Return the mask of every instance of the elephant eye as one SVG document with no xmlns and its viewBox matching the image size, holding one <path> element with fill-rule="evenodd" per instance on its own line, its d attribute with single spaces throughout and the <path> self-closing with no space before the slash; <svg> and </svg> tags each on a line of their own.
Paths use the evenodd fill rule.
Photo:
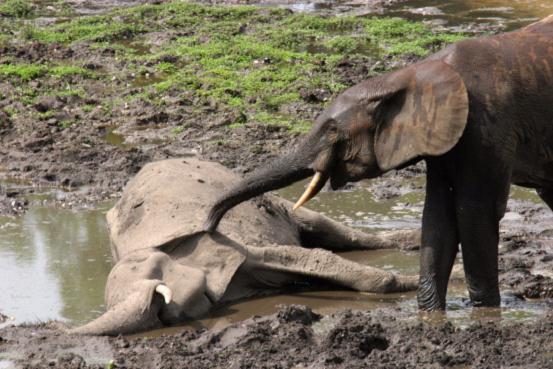
<svg viewBox="0 0 553 369">
<path fill-rule="evenodd" d="M 333 120 L 329 122 L 329 125 L 327 131 L 327 138 L 330 143 L 334 143 L 338 141 L 339 135 L 339 133 L 337 125 L 335 121 Z"/>
</svg>

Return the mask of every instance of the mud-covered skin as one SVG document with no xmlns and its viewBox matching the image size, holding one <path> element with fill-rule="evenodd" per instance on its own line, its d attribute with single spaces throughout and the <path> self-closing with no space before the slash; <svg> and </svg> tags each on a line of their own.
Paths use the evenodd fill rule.
<svg viewBox="0 0 553 369">
<path fill-rule="evenodd" d="M 12 327 L 0 329 L 0 354 L 6 355 L 20 368 L 104 368 L 112 361 L 111 367 L 124 368 L 187 368 L 194 369 L 228 367 L 233 368 L 343 368 L 368 367 L 380 369 L 401 368 L 409 369 L 428 368 L 461 368 L 468 367 L 477 369 L 506 367 L 540 369 L 553 367 L 552 351 L 553 325 L 550 318 L 533 323 L 510 323 L 476 322 L 465 328 L 459 328 L 450 323 L 426 323 L 408 318 L 408 313 L 397 309 L 392 317 L 389 310 L 366 312 L 343 312 L 321 317 L 304 307 L 290 306 L 269 317 L 257 317 L 214 331 L 184 331 L 180 333 L 147 338 L 67 336 L 48 326 Z"/>
<path fill-rule="evenodd" d="M 352 229 L 308 209 L 292 212 L 291 203 L 276 196 L 269 195 L 256 201 L 247 202 L 233 212 L 233 216 L 222 223 L 219 232 L 209 234 L 201 231 L 201 225 L 211 204 L 219 193 L 238 181 L 238 177 L 220 164 L 188 157 L 149 163 L 128 183 L 121 199 L 107 214 L 113 260 L 115 264 L 108 277 L 105 290 L 106 312 L 92 322 L 69 331 L 76 334 L 114 335 L 132 333 L 203 317 L 212 309 L 226 303 L 262 294 L 274 293 L 300 286 L 326 286 L 381 293 L 415 290 L 418 284 L 417 276 L 403 276 L 347 260 L 331 251 L 366 250 L 417 245 L 420 239 L 419 231 L 394 231 L 381 235 L 371 235 Z"/>
<path fill-rule="evenodd" d="M 499 240 L 499 222 L 504 214 L 511 182 L 536 189 L 548 204 L 552 203 L 553 177 L 549 169 L 553 163 L 553 70 L 553 15 L 515 32 L 460 41 L 411 66 L 366 80 L 344 91 L 317 119 L 313 128 L 293 151 L 258 170 L 215 202 L 206 223 L 206 230 L 213 230 L 226 211 L 240 202 L 265 192 L 282 187 L 315 171 L 315 176 L 296 206 L 300 206 L 314 196 L 328 180 L 333 188 L 338 188 L 349 182 L 380 176 L 391 169 L 406 167 L 423 159 L 427 165 L 426 199 L 422 220 L 422 229 L 419 307 L 425 310 L 444 309 L 449 276 L 458 248 L 461 243 L 468 290 L 472 301 L 477 306 L 497 306 L 499 302 L 497 245 Z"/>
</svg>

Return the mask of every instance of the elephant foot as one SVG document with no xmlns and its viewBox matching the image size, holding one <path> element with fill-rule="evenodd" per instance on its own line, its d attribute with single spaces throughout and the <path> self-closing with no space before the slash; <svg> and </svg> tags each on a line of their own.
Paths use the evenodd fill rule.
<svg viewBox="0 0 553 369">
<path fill-rule="evenodd" d="M 364 292 L 383 293 L 389 293 L 411 291 L 418 289 L 419 276 L 404 276 L 386 272 L 385 274 L 375 277 L 373 273 L 369 278 L 360 279 L 353 284 L 354 289 Z"/>
<path fill-rule="evenodd" d="M 437 287 L 436 286 L 434 278 L 427 276 L 421 276 L 419 286 L 417 297 L 418 305 L 419 309 L 423 311 L 434 311 L 445 310 L 445 296 L 439 296 Z"/>
<path fill-rule="evenodd" d="M 412 230 L 401 230 L 387 231 L 379 232 L 378 235 L 386 240 L 390 242 L 396 247 L 403 250 L 417 250 L 420 248 L 421 240 L 421 229 L 414 229 Z"/>
</svg>

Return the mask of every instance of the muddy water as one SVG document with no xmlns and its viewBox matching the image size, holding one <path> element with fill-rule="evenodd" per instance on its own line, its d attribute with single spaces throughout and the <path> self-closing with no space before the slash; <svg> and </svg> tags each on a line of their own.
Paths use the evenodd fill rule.
<svg viewBox="0 0 553 369">
<path fill-rule="evenodd" d="M 82 323 L 99 315 L 103 310 L 103 295 L 106 278 L 111 267 L 105 218 L 105 213 L 112 204 L 105 204 L 96 209 L 74 210 L 33 205 L 28 212 L 19 218 L 0 218 L 0 269 L 3 275 L 0 280 L 1 312 L 13 318 L 9 322 L 30 322 L 57 319 L 73 323 Z M 380 191 L 377 195 L 365 184 L 348 191 L 322 193 L 308 205 L 334 218 L 369 232 L 394 228 L 414 228 L 419 226 L 423 195 L 423 182 L 419 179 L 398 187 L 401 195 L 388 199 Z M 416 313 L 415 293 L 382 295 L 357 293 L 349 291 L 313 291 L 300 293 L 272 296 L 236 303 L 217 310 L 208 318 L 188 326 L 216 327 L 254 315 L 263 315 L 275 312 L 279 304 L 302 304 L 310 306 L 317 312 L 328 313 L 341 309 L 369 309 L 399 305 Z M 385 269 L 406 274 L 416 274 L 418 270 L 418 253 L 392 250 L 381 250 L 369 252 L 350 252 L 342 254 L 346 258 Z M 466 293 L 463 284 L 457 283 L 450 288 L 448 318 L 462 323 L 474 318 L 466 307 Z M 545 304 L 541 302 L 515 303 L 507 299 L 503 302 L 507 309 L 498 314 L 510 319 L 533 319 L 542 315 Z M 512 194 L 518 202 L 539 201 L 533 192 L 514 187 Z M 281 191 L 281 195 L 293 201 L 303 191 L 304 183 L 299 183 Z M 484 313 L 496 318 L 498 311 Z M 46 198 L 52 194 L 40 195 Z M 40 196 L 33 195 L 34 201 Z"/>
<path fill-rule="evenodd" d="M 0 268 L 2 275 L 0 279 L 0 311 L 13 319 L 8 322 L 32 322 L 53 319 L 67 320 L 73 322 L 82 322 L 98 315 L 103 310 L 103 287 L 111 266 L 110 255 L 107 239 L 105 213 L 109 206 L 105 205 L 98 209 L 75 211 L 66 209 L 38 206 L 31 207 L 27 213 L 18 218 L 0 218 Z"/>
<path fill-rule="evenodd" d="M 468 32 L 474 29 L 503 30 L 512 30 L 544 17 L 549 14 L 553 13 L 553 2 L 549 0 L 459 0 L 415 0 L 393 1 L 383 7 L 376 2 L 359 0 L 315 1 L 300 1 L 264 0 L 259 5 L 276 5 L 300 12 L 310 12 L 334 14 L 339 13 L 350 13 L 367 16 L 384 14 L 391 16 L 396 16 L 419 21 L 425 21 L 438 26 L 445 26 L 451 29 L 459 28 Z"/>
<path fill-rule="evenodd" d="M 549 0 L 453 0 L 446 1 L 435 0 L 410 0 L 403 2 L 398 2 L 387 9 L 387 13 L 404 17 L 415 20 L 423 20 L 436 22 L 449 26 L 456 26 L 470 24 L 488 24 L 497 29 L 508 30 L 516 29 L 536 20 L 540 19 L 549 14 L 553 13 L 553 2 Z"/>
<path fill-rule="evenodd" d="M 332 191 L 323 191 L 308 203 L 310 208 L 354 227 L 360 227 L 369 232 L 390 229 L 415 228 L 419 227 L 424 197 L 424 182 L 421 177 L 406 184 L 399 189 L 385 190 L 373 193 L 368 181 L 363 183 L 354 189 L 336 192 Z M 280 195 L 292 200 L 299 198 L 305 187 L 305 182 L 301 182 L 280 191 Z M 386 179 L 375 179 L 372 183 L 384 181 Z M 382 187 L 377 184 L 377 188 Z"/>
</svg>

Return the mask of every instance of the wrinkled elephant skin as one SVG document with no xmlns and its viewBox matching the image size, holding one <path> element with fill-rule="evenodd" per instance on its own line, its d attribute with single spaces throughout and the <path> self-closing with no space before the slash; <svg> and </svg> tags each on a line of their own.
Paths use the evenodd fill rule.
<svg viewBox="0 0 553 369">
<path fill-rule="evenodd" d="M 401 276 L 346 260 L 331 252 L 355 249 L 374 249 L 419 244 L 420 231 L 406 231 L 390 232 L 375 236 L 354 230 L 314 212 L 303 209 L 295 213 L 291 211 L 292 204 L 276 196 L 268 195 L 236 207 L 220 226 L 220 232 L 208 233 L 202 231 L 202 224 L 213 201 L 240 178 L 219 164 L 189 158 L 168 160 L 148 164 L 129 182 L 120 200 L 107 214 L 113 256 L 115 264 L 108 278 L 105 295 L 107 311 L 97 319 L 81 327 L 73 329 L 71 333 L 117 335 L 145 330 L 200 317 L 218 304 L 269 292 L 276 292 L 299 285 L 325 285 L 370 292 L 386 292 L 412 290 L 417 288 L 418 277 Z"/>
</svg>

